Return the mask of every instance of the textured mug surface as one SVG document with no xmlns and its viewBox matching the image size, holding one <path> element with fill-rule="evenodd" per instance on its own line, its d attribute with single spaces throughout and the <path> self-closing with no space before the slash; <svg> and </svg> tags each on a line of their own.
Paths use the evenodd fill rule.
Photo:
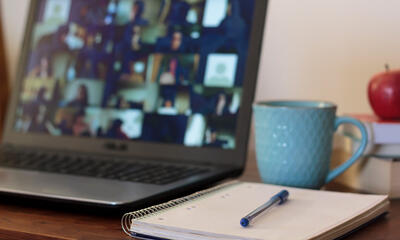
<svg viewBox="0 0 400 240">
<path fill-rule="evenodd" d="M 266 183 L 289 186 L 318 189 L 342 173 L 356 161 L 363 153 L 367 144 L 367 133 L 365 127 L 357 120 L 350 118 L 336 118 L 336 105 L 326 102 L 300 101 L 275 101 L 255 104 L 254 107 L 256 138 L 256 149 L 258 166 L 262 180 Z M 363 138 L 360 148 L 351 159 L 341 166 L 330 172 L 330 160 L 332 151 L 333 137 L 335 131 L 339 125 L 344 123 L 350 123 L 356 125 L 361 131 Z"/>
</svg>

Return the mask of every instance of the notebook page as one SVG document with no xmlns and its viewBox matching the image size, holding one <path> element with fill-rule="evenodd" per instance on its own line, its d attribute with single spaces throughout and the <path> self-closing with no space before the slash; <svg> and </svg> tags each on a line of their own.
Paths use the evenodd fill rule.
<svg viewBox="0 0 400 240">
<path fill-rule="evenodd" d="M 385 196 L 350 194 L 288 188 L 290 195 L 288 202 L 271 210 L 259 217 L 247 228 L 240 227 L 240 219 L 259 206 L 266 202 L 272 196 L 280 191 L 283 187 L 252 183 L 241 183 L 222 190 L 183 204 L 140 220 L 141 223 L 156 225 L 165 228 L 177 229 L 183 232 L 189 232 L 214 233 L 218 235 L 228 235 L 244 238 L 267 239 L 308 239 L 319 235 L 355 217 L 372 208 L 387 198 Z"/>
</svg>

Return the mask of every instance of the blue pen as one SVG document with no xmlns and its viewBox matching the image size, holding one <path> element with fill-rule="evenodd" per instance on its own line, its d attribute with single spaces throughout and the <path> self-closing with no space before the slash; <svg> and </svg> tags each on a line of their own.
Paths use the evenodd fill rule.
<svg viewBox="0 0 400 240">
<path fill-rule="evenodd" d="M 240 222 L 241 226 L 246 227 L 250 224 L 252 220 L 265 211 L 270 208 L 276 205 L 280 205 L 284 203 L 288 200 L 289 194 L 290 193 L 286 190 L 283 190 L 271 198 L 268 202 L 259 207 L 250 213 L 246 216 L 242 218 Z"/>
</svg>

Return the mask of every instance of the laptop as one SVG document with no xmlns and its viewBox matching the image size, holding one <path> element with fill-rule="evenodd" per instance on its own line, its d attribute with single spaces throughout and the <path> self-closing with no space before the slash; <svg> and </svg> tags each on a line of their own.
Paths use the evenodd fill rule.
<svg viewBox="0 0 400 240">
<path fill-rule="evenodd" d="M 267 1 L 253 0 L 38 0 L 31 3 L 19 67 L 6 119 L 5 131 L 0 149 L 0 193 L 11 195 L 113 208 L 127 205 L 141 207 L 201 188 L 226 178 L 239 176 L 244 170 L 251 118 L 251 110 L 256 84 L 267 5 Z"/>
</svg>

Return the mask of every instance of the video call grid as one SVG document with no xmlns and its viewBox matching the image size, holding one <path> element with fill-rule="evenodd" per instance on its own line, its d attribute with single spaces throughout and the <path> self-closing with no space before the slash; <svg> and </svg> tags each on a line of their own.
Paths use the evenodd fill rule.
<svg viewBox="0 0 400 240">
<path fill-rule="evenodd" d="M 95 0 L 83 1 L 48 0 L 41 2 L 40 13 L 35 24 L 31 51 L 16 124 L 17 131 L 45 133 L 57 136 L 97 137 L 124 140 L 172 143 L 196 147 L 214 147 L 231 149 L 235 147 L 236 119 L 240 109 L 245 61 L 247 56 L 248 39 L 254 2 L 234 0 L 119 0 Z"/>
</svg>

